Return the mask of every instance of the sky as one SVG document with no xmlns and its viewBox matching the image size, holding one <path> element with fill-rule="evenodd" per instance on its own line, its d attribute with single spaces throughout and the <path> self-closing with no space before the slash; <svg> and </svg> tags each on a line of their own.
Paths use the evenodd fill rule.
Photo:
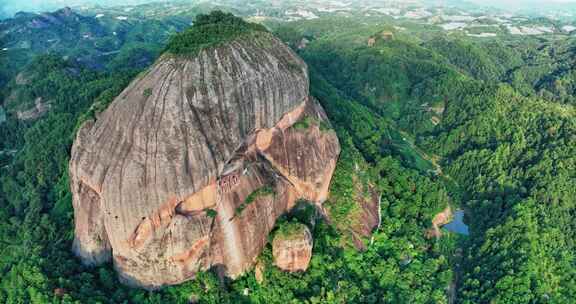
<svg viewBox="0 0 576 304">
<path fill-rule="evenodd" d="M 36 12 L 53 10 L 67 6 L 71 6 L 85 3 L 92 4 L 110 5 L 127 4 L 136 4 L 150 2 L 170 1 L 168 0 L 83 0 L 0 0 L 0 17 L 8 17 L 19 11 L 25 11 Z M 509 9 L 531 9 L 553 5 L 570 4 L 576 4 L 576 0 L 466 0 L 480 5 L 486 5 Z"/>
</svg>

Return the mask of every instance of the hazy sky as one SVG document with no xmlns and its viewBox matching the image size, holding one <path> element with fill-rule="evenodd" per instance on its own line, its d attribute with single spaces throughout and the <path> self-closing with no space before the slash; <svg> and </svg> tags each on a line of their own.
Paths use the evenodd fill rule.
<svg viewBox="0 0 576 304">
<path fill-rule="evenodd" d="M 107 5 L 132 4 L 152 2 L 170 1 L 168 0 L 0 0 L 0 17 L 12 16 L 15 12 L 22 11 L 30 11 L 34 12 L 52 10 L 66 6 L 76 5 L 86 3 Z M 564 4 L 568 3 L 572 4 L 576 4 L 576 0 L 469 0 L 467 1 L 482 5 L 487 5 L 512 9 L 535 8 L 547 6 L 553 4 Z"/>
</svg>

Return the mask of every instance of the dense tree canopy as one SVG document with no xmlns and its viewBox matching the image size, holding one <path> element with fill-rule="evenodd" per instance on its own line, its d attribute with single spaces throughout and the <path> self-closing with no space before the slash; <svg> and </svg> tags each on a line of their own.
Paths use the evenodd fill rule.
<svg viewBox="0 0 576 304">
<path fill-rule="evenodd" d="M 194 55 L 204 48 L 213 47 L 232 40 L 241 36 L 256 32 L 267 32 L 266 28 L 260 24 L 249 23 L 238 17 L 230 13 L 226 13 L 219 11 L 214 11 L 209 14 L 201 14 L 197 16 L 192 26 L 184 31 L 173 36 L 166 46 L 165 51 L 173 54 L 184 55 Z"/>
</svg>

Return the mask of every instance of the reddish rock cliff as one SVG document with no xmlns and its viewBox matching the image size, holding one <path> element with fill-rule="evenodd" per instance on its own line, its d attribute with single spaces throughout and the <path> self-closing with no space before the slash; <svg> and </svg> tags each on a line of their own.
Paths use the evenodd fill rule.
<svg viewBox="0 0 576 304">
<path fill-rule="evenodd" d="M 75 212 L 75 232 L 74 251 L 86 264 L 93 265 L 112 260 L 122 280 L 129 284 L 149 288 L 178 283 L 191 278 L 197 271 L 219 266 L 228 276 L 235 277 L 251 267 L 262 250 L 277 218 L 293 207 L 297 199 L 305 198 L 319 205 L 326 199 L 331 178 L 340 150 L 335 132 L 325 128 L 326 114 L 316 101 L 309 97 L 307 67 L 292 51 L 268 33 L 260 33 L 248 39 L 238 40 L 205 50 L 193 57 L 164 56 L 145 73 L 129 85 L 95 121 L 89 121 L 82 126 L 73 145 L 70 166 L 71 185 Z M 300 121 L 314 121 L 309 123 L 294 125 Z"/>
</svg>

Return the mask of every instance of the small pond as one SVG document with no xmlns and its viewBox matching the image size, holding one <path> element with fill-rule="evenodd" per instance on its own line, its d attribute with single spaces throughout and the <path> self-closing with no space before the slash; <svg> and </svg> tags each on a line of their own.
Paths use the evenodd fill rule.
<svg viewBox="0 0 576 304">
<path fill-rule="evenodd" d="M 453 220 L 449 223 L 443 226 L 443 228 L 451 232 L 452 232 L 465 235 L 469 235 L 469 231 L 468 227 L 464 222 L 463 220 L 464 216 L 464 210 L 455 210 Z"/>
</svg>

